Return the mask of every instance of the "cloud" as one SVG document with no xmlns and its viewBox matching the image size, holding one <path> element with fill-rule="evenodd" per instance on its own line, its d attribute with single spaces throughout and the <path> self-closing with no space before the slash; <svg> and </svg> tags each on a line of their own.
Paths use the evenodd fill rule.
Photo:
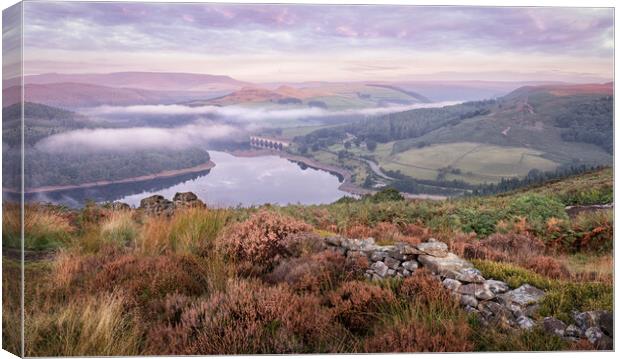
<svg viewBox="0 0 620 359">
<path fill-rule="evenodd" d="M 196 146 L 203 147 L 213 140 L 223 139 L 239 134 L 240 129 L 230 125 L 201 122 L 197 122 L 184 126 L 172 128 L 139 127 L 116 129 L 103 128 L 93 129 L 82 129 L 54 135 L 44 138 L 34 146 L 39 150 L 51 153 L 68 152 L 76 153 L 93 152 L 123 152 L 154 149 L 163 149 L 180 150 Z"/>
</svg>

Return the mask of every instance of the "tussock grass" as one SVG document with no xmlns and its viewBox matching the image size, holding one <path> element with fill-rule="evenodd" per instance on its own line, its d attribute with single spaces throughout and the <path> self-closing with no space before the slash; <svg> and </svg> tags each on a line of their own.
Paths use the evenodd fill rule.
<svg viewBox="0 0 620 359">
<path fill-rule="evenodd" d="M 71 235 L 76 230 L 71 224 L 67 215 L 61 208 L 56 208 L 39 205 L 26 205 L 24 212 L 24 247 L 28 250 L 44 250 L 57 248 L 68 243 Z M 21 221 L 20 216 L 21 212 L 19 206 L 14 204 L 7 204 L 3 206 L 3 246 L 11 248 L 20 248 L 21 244 L 20 235 Z"/>
<path fill-rule="evenodd" d="M 95 297 L 88 297 L 81 299 L 73 299 L 66 304 L 58 306 L 54 304 L 48 303 L 42 308 L 30 311 L 26 317 L 26 356 L 90 356 L 137 355 L 139 351 L 139 332 L 130 314 L 124 312 L 122 296 L 115 294 L 108 294 Z"/>
<path fill-rule="evenodd" d="M 128 245 L 134 241 L 138 234 L 139 228 L 132 218 L 131 212 L 125 211 L 118 211 L 112 213 L 101 225 L 100 229 L 101 233 L 101 240 L 105 243 L 116 244 L 120 246 L 124 246 Z"/>
</svg>

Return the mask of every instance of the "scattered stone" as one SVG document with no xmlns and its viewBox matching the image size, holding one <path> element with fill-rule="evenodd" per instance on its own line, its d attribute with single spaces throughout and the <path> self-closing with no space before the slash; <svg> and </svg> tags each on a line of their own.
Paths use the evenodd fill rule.
<svg viewBox="0 0 620 359">
<path fill-rule="evenodd" d="M 519 316 L 516 320 L 517 325 L 522 329 L 525 330 L 530 330 L 535 326 L 535 322 L 530 318 L 522 315 L 523 316 Z"/>
<path fill-rule="evenodd" d="M 371 265 L 371 269 L 379 276 L 381 277 L 385 277 L 389 269 L 387 265 L 385 263 L 381 262 L 376 262 Z"/>
<path fill-rule="evenodd" d="M 565 323 L 558 319 L 553 317 L 545 317 L 543 320 L 543 327 L 546 332 L 560 337 L 564 337 L 566 328 L 567 327 Z"/>
<path fill-rule="evenodd" d="M 446 244 L 442 242 L 434 241 L 427 242 L 421 243 L 417 245 L 417 249 L 422 252 L 428 255 L 436 257 L 446 257 L 448 254 L 448 248 Z"/>
<path fill-rule="evenodd" d="M 457 292 L 459 292 L 458 291 L 462 284 L 458 281 L 453 279 L 447 278 L 445 279 L 444 279 L 442 283 L 444 286 L 446 288 L 452 291 Z"/>
<path fill-rule="evenodd" d="M 473 268 L 473 265 L 469 262 L 459 257 L 452 253 L 448 253 L 445 257 L 439 257 L 428 255 L 420 255 L 417 260 L 424 266 L 428 268 L 431 271 L 436 274 L 444 275 L 451 273 L 457 272 L 463 269 L 468 268 Z"/>
<path fill-rule="evenodd" d="M 508 291 L 509 290 L 509 286 L 504 282 L 496 280 L 490 279 L 485 281 L 485 285 L 486 283 L 494 294 L 502 294 Z"/>
<path fill-rule="evenodd" d="M 483 283 L 486 279 L 481 275 L 480 271 L 474 268 L 466 268 L 462 270 L 457 274 L 455 279 L 461 281 L 461 282 L 474 283 Z"/>
<path fill-rule="evenodd" d="M 400 261 L 390 257 L 385 257 L 383 261 L 385 264 L 387 266 L 392 269 L 395 269 L 399 267 L 400 265 Z"/>
<path fill-rule="evenodd" d="M 418 262 L 414 260 L 409 260 L 411 261 L 406 261 L 401 264 L 403 268 L 411 272 L 414 272 L 419 266 Z"/>
<path fill-rule="evenodd" d="M 602 311 L 599 318 L 599 324 L 602 331 L 607 335 L 613 338 L 613 329 L 614 325 L 613 322 L 614 318 L 612 313 L 608 311 Z"/>
</svg>

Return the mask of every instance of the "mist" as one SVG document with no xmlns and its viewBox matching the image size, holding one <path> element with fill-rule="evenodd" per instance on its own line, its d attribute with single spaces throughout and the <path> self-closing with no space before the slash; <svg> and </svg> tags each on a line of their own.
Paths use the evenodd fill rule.
<svg viewBox="0 0 620 359">
<path fill-rule="evenodd" d="M 77 153 L 84 152 L 126 152 L 151 149 L 163 149 L 180 150 L 192 147 L 203 147 L 212 140 L 229 138 L 241 134 L 243 130 L 235 126 L 198 121 L 194 123 L 174 128 L 140 127 L 124 128 L 120 129 L 116 128 L 81 129 L 54 135 L 45 138 L 35 144 L 36 149 L 50 153 L 71 152 Z"/>
</svg>

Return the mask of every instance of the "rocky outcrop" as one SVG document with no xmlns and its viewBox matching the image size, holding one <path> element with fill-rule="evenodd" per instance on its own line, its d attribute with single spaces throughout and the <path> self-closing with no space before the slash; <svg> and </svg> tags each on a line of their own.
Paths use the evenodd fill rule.
<svg viewBox="0 0 620 359">
<path fill-rule="evenodd" d="M 485 278 L 480 271 L 476 269 L 472 263 L 448 251 L 447 244 L 432 239 L 414 246 L 402 243 L 391 245 L 378 246 L 372 238 L 362 239 L 350 239 L 336 236 L 325 239 L 326 245 L 348 257 L 355 256 L 365 256 L 370 264 L 366 272 L 366 277 L 371 280 L 378 280 L 411 276 L 418 268 L 425 268 L 432 272 L 453 295 L 467 312 L 478 316 L 483 324 L 523 330 L 529 330 L 540 325 L 544 330 L 567 340 L 586 339 L 601 349 L 610 349 L 613 342 L 613 317 L 608 311 L 593 311 L 575 314 L 575 325 L 567 325 L 558 319 L 549 317 L 537 321 L 539 304 L 545 295 L 544 291 L 529 284 L 525 284 L 513 289 L 505 282 L 490 278 Z"/>
<path fill-rule="evenodd" d="M 205 205 L 193 192 L 184 192 L 182 193 L 176 193 L 172 201 L 169 200 L 160 195 L 154 195 L 141 200 L 139 208 L 141 210 L 146 214 L 151 215 L 161 215 L 170 216 L 174 213 L 176 209 L 196 207 L 205 207 Z"/>
</svg>

